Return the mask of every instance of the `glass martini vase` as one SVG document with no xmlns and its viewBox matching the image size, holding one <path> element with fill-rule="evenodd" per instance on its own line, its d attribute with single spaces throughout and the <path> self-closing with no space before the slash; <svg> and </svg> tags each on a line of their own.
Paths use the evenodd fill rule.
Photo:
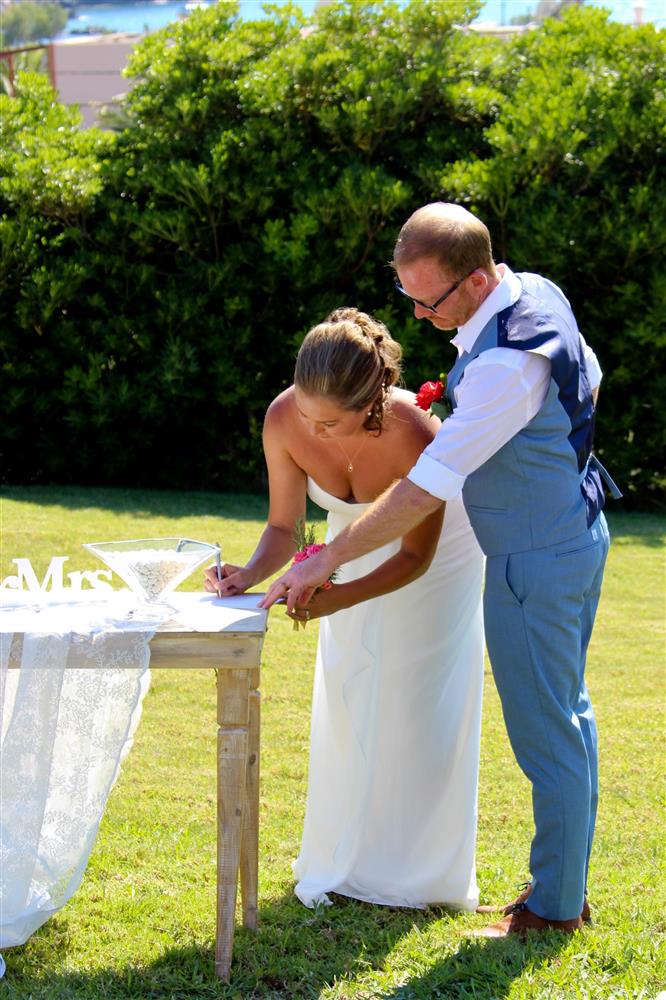
<svg viewBox="0 0 666 1000">
<path fill-rule="evenodd" d="M 165 601 L 166 597 L 195 570 L 212 558 L 220 565 L 220 546 L 185 538 L 145 538 L 141 539 L 88 543 L 83 546 L 103 562 L 124 581 L 146 609 L 154 612 L 172 612 L 178 610 Z"/>
</svg>

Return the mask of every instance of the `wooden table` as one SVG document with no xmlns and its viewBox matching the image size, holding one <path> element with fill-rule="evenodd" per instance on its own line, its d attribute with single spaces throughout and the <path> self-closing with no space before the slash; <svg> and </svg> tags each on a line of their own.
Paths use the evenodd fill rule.
<svg viewBox="0 0 666 1000">
<path fill-rule="evenodd" d="M 217 678 L 217 914 L 215 974 L 228 982 L 233 946 L 234 922 L 239 874 L 244 927 L 255 929 L 257 922 L 260 720 L 260 659 L 267 622 L 267 612 L 256 607 L 262 595 L 247 595 L 221 600 L 194 594 L 178 594 L 173 602 L 186 609 L 193 610 L 195 603 L 208 602 L 210 614 L 214 614 L 214 630 L 196 631 L 171 621 L 160 627 L 150 642 L 150 669 L 173 668 L 216 668 Z M 10 667 L 20 667 L 23 635 L 15 632 L 10 653 Z"/>
</svg>

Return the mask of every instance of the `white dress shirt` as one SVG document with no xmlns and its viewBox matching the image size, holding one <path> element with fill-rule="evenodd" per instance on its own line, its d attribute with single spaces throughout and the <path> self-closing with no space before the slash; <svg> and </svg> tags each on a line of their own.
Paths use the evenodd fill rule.
<svg viewBox="0 0 666 1000">
<path fill-rule="evenodd" d="M 442 500 L 452 500 L 460 494 L 467 476 L 478 468 L 523 428 L 537 414 L 545 399 L 550 384 L 551 362 L 540 353 L 503 347 L 486 350 L 467 365 L 463 378 L 454 389 L 456 407 L 452 415 L 445 420 L 434 439 L 421 455 L 407 478 L 416 485 Z M 517 301 L 522 291 L 521 281 L 506 264 L 497 266 L 502 279 L 470 319 L 458 331 L 452 342 L 460 354 L 471 349 L 483 329 L 492 317 Z M 595 353 L 585 344 L 581 334 L 588 377 L 592 390 L 600 385 L 602 374 Z M 570 326 L 572 317 L 569 303 L 559 288 L 549 281 L 562 303 L 561 320 Z"/>
</svg>

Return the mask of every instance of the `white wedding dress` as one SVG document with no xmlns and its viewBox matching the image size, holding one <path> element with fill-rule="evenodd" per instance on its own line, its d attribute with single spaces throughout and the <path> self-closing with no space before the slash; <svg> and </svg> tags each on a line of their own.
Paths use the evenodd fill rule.
<svg viewBox="0 0 666 1000">
<path fill-rule="evenodd" d="M 314 684 L 307 802 L 301 849 L 294 866 L 297 896 L 308 906 L 329 902 L 328 891 L 375 903 L 415 907 L 438 903 L 472 911 L 478 902 L 475 868 L 476 807 L 483 669 L 483 631 L 481 603 L 483 558 L 460 500 L 448 503 L 441 538 L 430 569 L 422 577 L 399 590 L 321 619 Z M 329 541 L 369 505 L 345 502 L 307 480 L 310 499 L 328 511 Z M 398 551 L 399 541 L 340 567 L 337 582 L 363 576 Z"/>
</svg>

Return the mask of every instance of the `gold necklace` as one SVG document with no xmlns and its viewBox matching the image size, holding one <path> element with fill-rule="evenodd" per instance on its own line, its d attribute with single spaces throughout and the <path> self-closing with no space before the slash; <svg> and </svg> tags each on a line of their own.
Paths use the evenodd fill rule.
<svg viewBox="0 0 666 1000">
<path fill-rule="evenodd" d="M 354 467 L 353 463 L 359 455 L 367 440 L 367 432 L 361 444 L 351 458 L 348 455 L 337 437 L 334 438 L 341 450 L 347 462 L 347 470 L 350 475 L 354 472 Z"/>
</svg>

